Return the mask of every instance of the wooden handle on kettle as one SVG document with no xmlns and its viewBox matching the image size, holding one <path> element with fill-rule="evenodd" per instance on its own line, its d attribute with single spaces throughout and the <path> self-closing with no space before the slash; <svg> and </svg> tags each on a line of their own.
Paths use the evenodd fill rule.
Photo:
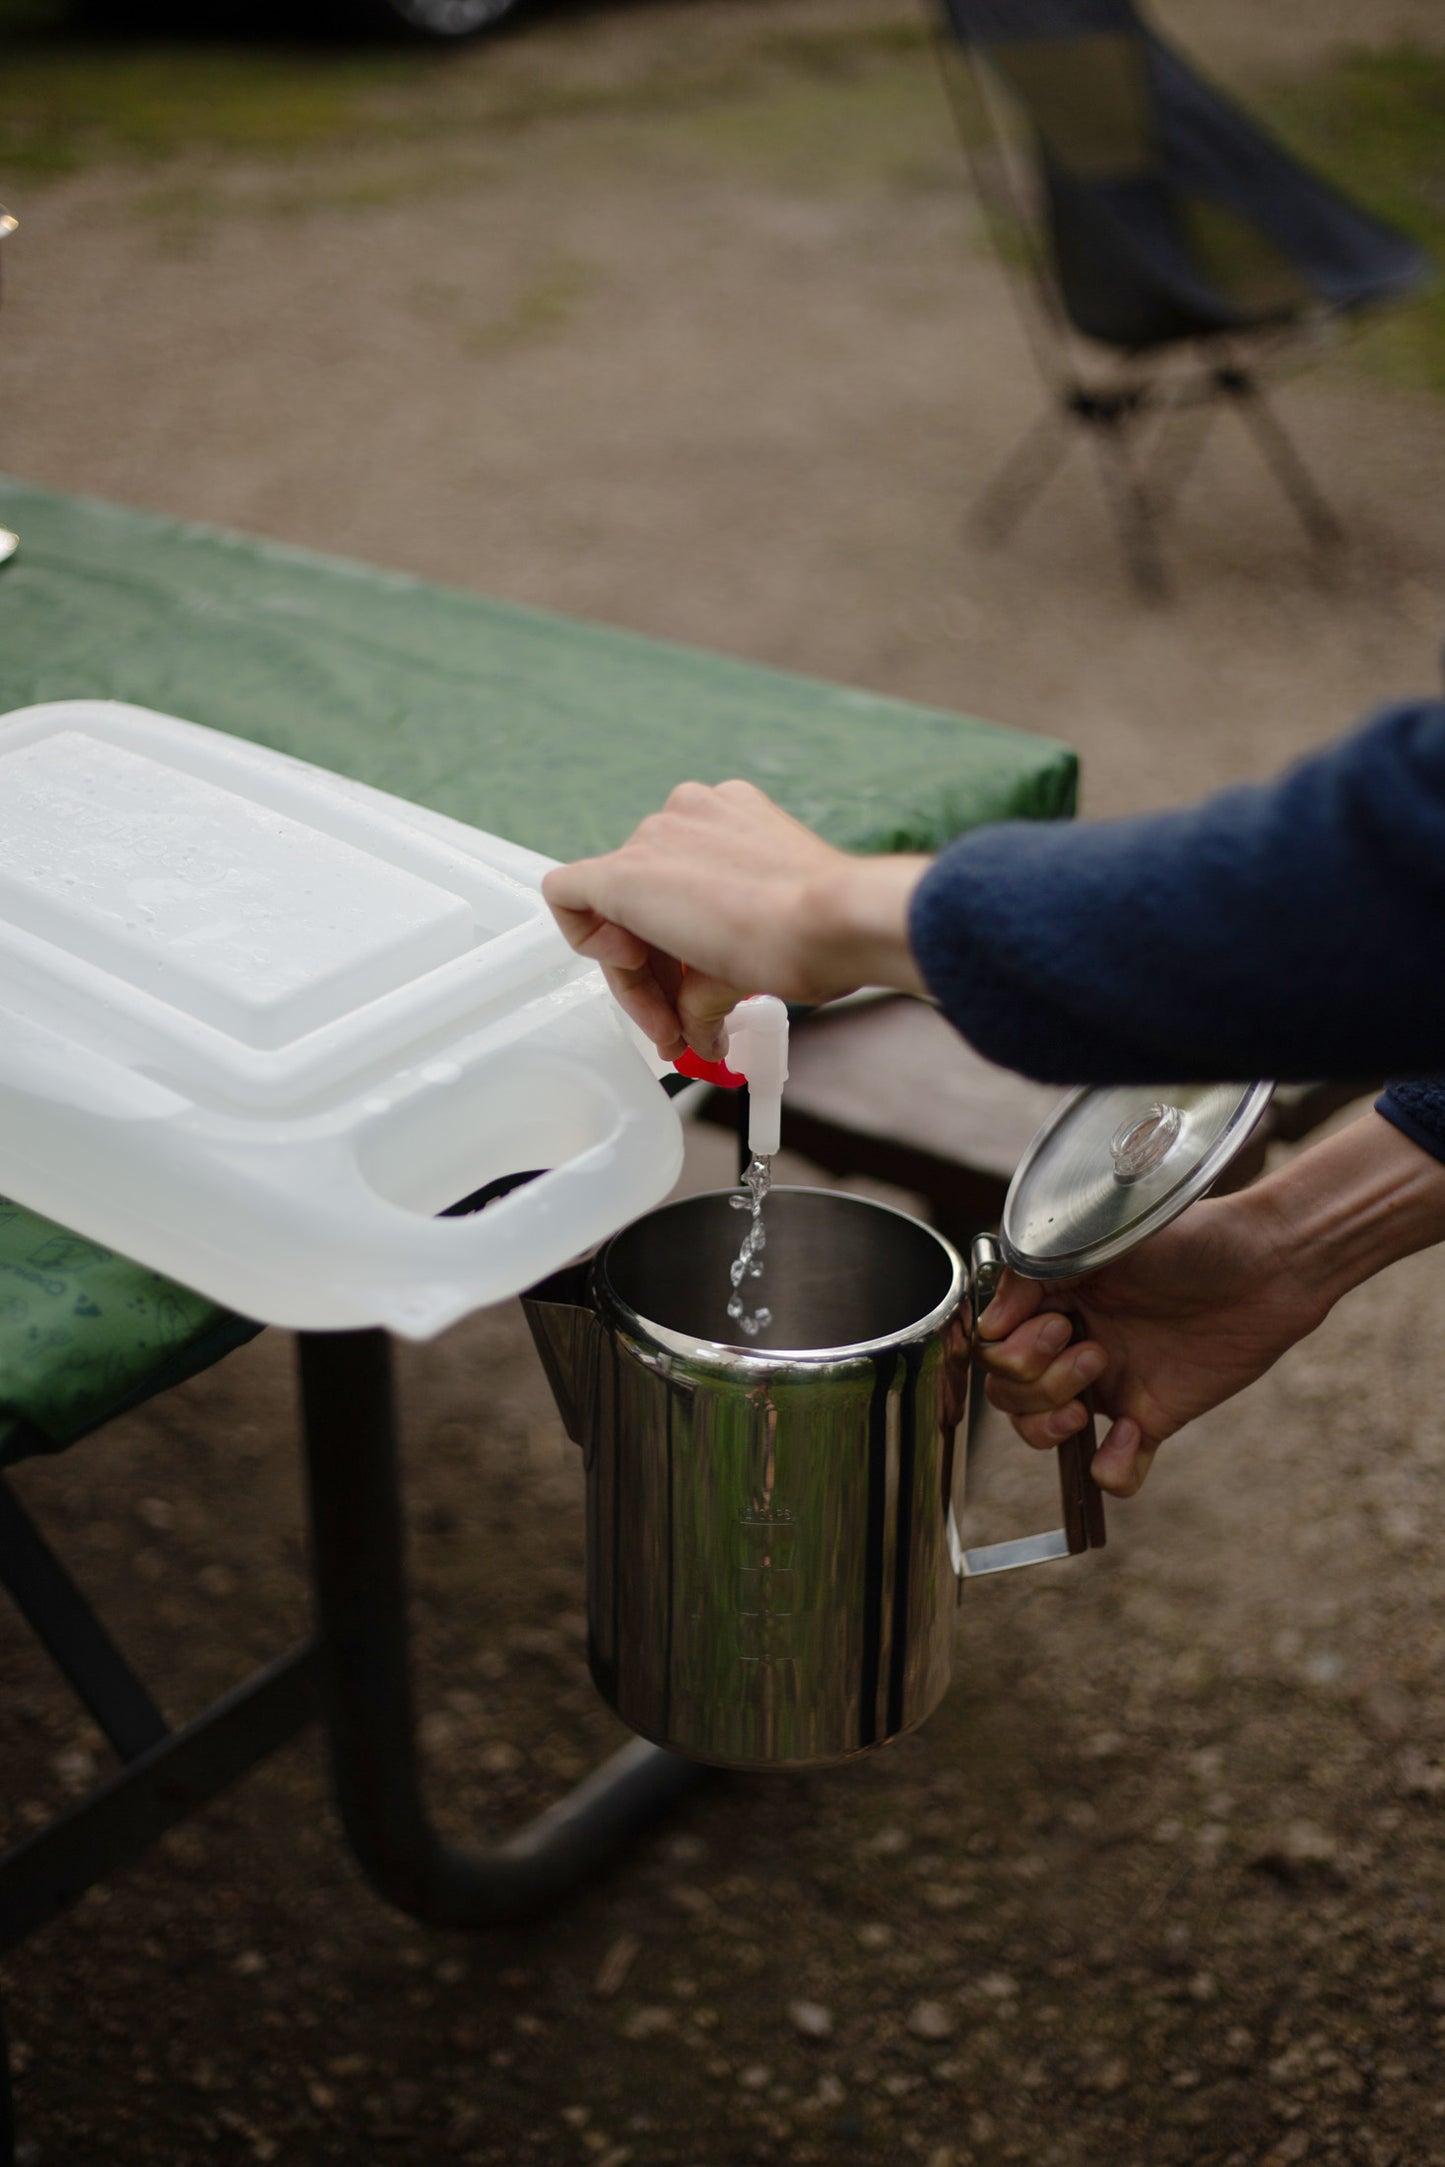
<svg viewBox="0 0 1445 2167">
<path fill-rule="evenodd" d="M 1070 1555 L 1105 1546 L 1107 1540 L 1103 1496 L 1089 1470 L 1099 1442 L 1092 1390 L 1086 1389 L 1079 1393 L 1088 1417 L 1084 1427 L 1061 1442 L 1058 1451 L 1063 1520 Z M 1088 1337 L 1081 1319 L 1073 1315 L 1070 1346 Z"/>
<path fill-rule="evenodd" d="M 1080 1393 L 1088 1418 L 1084 1428 L 1059 1444 L 1058 1455 L 1064 1528 L 1069 1555 L 1106 1545 L 1103 1495 L 1089 1472 L 1098 1441 L 1092 1393 L 1088 1389 Z M 976 1235 L 971 1252 L 971 1284 L 974 1321 L 986 1309 L 997 1289 L 1005 1267 L 1001 1244 L 991 1233 Z M 1070 1346 L 1087 1337 L 1081 1318 L 1072 1315 Z"/>
</svg>

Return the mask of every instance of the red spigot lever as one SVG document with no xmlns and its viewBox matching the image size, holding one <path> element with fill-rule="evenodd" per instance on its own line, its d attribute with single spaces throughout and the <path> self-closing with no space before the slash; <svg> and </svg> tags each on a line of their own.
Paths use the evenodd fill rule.
<svg viewBox="0 0 1445 2167">
<path fill-rule="evenodd" d="M 746 1077 L 728 1068 L 724 1061 L 709 1062 L 689 1048 L 673 1065 L 678 1072 L 693 1080 L 700 1080 L 725 1089 L 736 1089 L 745 1086 Z"/>
</svg>

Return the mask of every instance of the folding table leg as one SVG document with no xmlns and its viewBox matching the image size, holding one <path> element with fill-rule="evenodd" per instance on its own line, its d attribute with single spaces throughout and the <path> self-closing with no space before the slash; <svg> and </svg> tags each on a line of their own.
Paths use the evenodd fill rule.
<svg viewBox="0 0 1445 2167">
<path fill-rule="evenodd" d="M 167 1735 L 166 1721 L 147 1690 L 8 1486 L 0 1479 L 0 1582 L 120 1757 L 131 1761 L 161 1742 Z"/>
<path fill-rule="evenodd" d="M 690 1787 L 702 1772 L 696 1765 L 639 1740 L 627 1745 L 553 1807 L 504 1840 L 483 1849 L 455 1847 L 440 1836 L 426 1812 L 418 1767 L 408 1646 L 402 1515 L 389 1343 L 380 1330 L 298 1336 L 324 1702 L 338 1810 L 359 1862 L 377 1890 L 403 1910 L 429 1924 L 473 1928 L 538 1914 L 562 1901 L 628 1839 Z"/>
</svg>

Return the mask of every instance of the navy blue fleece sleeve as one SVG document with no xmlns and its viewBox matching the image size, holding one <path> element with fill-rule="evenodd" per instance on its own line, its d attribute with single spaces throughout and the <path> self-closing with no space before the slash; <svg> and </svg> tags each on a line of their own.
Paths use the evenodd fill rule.
<svg viewBox="0 0 1445 2167">
<path fill-rule="evenodd" d="M 1268 785 L 1229 791 L 1192 808 L 1119 821 L 1070 825 L 1007 823 L 973 832 L 941 855 L 915 891 L 910 930 L 917 961 L 946 1015 L 986 1057 L 1042 1080 L 1065 1082 L 1445 1076 L 1445 704 L 1423 701 L 1396 707 Z M 1380 1110 L 1426 1147 L 1445 1157 L 1445 1084 L 1423 1082 L 1391 1090 Z"/>
<path fill-rule="evenodd" d="M 1390 1085 L 1375 1103 L 1376 1109 L 1421 1148 L 1445 1163 L 1445 1077 L 1428 1080 L 1399 1081 Z"/>
</svg>

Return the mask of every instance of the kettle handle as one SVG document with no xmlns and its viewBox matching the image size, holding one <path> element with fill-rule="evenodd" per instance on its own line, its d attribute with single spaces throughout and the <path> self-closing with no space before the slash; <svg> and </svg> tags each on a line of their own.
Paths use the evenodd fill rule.
<svg viewBox="0 0 1445 2167">
<path fill-rule="evenodd" d="M 1102 1493 L 1092 1479 L 1090 1468 L 1099 1438 L 1091 1391 L 1080 1394 L 1087 1412 L 1086 1425 L 1058 1446 L 1058 1459 L 1064 1527 L 1052 1533 L 961 1551 L 961 1576 L 974 1577 L 1082 1553 L 1090 1548 L 1103 1548 L 1107 1541 Z M 975 1322 L 995 1293 L 1007 1262 L 997 1237 L 986 1233 L 975 1236 L 971 1254 L 972 1311 Z M 1071 1345 L 1086 1336 L 1081 1319 L 1071 1314 Z"/>
<path fill-rule="evenodd" d="M 1058 1453 L 1062 1501 L 1070 1554 L 1107 1545 L 1103 1494 L 1091 1476 L 1091 1464 L 1100 1442 L 1092 1388 L 1086 1387 L 1076 1395 L 1085 1407 L 1086 1420 L 1083 1426 L 1059 1444 Z M 1070 1311 L 1071 1334 L 1069 1345 L 1075 1345 L 1088 1336 L 1081 1317 Z"/>
</svg>

